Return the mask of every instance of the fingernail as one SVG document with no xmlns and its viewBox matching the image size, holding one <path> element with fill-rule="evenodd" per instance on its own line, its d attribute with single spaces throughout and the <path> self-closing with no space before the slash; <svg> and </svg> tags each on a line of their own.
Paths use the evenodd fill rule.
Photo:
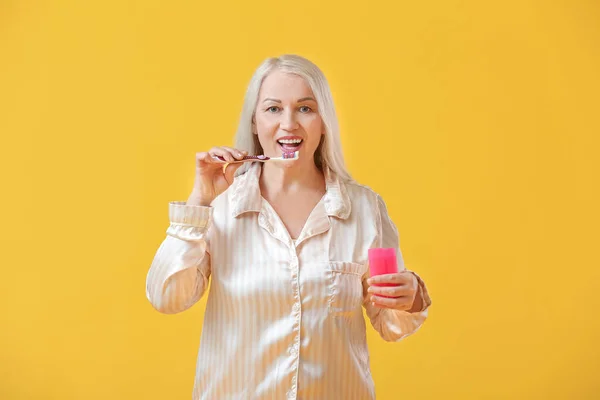
<svg viewBox="0 0 600 400">
<path fill-rule="evenodd" d="M 369 294 L 370 293 L 374 291 L 373 290 L 370 286 L 368 289 Z"/>
</svg>

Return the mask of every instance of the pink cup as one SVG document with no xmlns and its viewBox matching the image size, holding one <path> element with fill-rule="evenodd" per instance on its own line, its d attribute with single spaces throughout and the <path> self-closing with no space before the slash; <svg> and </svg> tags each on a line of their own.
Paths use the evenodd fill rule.
<svg viewBox="0 0 600 400">
<path fill-rule="evenodd" d="M 370 248 L 368 252 L 370 275 L 372 277 L 378 275 L 398 273 L 398 268 L 396 254 L 396 250 L 393 248 Z M 377 284 L 376 286 L 396 286 L 393 284 Z"/>
</svg>

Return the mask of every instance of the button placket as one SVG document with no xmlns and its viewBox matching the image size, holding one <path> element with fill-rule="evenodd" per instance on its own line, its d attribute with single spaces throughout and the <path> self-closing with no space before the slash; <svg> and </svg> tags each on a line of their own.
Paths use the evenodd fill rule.
<svg viewBox="0 0 600 400">
<path fill-rule="evenodd" d="M 296 334 L 293 345 L 288 350 L 291 356 L 295 358 L 295 372 L 292 377 L 290 390 L 287 393 L 288 399 L 295 399 L 297 391 L 297 383 L 299 367 L 299 352 L 301 316 L 300 278 L 299 275 L 299 261 L 297 255 L 297 248 L 292 244 L 291 249 L 290 270 L 292 277 L 292 284 L 294 300 L 294 303 L 292 307 L 295 321 L 294 326 L 296 330 Z"/>
</svg>

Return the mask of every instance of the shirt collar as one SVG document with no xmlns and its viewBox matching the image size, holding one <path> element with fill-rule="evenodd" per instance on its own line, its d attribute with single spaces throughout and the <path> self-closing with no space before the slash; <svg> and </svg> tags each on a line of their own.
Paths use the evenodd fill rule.
<svg viewBox="0 0 600 400">
<path fill-rule="evenodd" d="M 251 165 L 247 172 L 241 175 L 236 178 L 229 193 L 229 199 L 233 216 L 237 217 L 247 212 L 260 212 L 262 207 L 262 197 L 259 184 L 259 179 L 262 169 L 262 164 L 257 162 Z M 351 204 L 345 183 L 340 180 L 329 168 L 324 167 L 324 174 L 326 185 L 326 192 L 324 198 L 324 205 L 328 216 L 334 216 L 341 219 L 347 219 L 350 214 L 351 208 Z"/>
</svg>

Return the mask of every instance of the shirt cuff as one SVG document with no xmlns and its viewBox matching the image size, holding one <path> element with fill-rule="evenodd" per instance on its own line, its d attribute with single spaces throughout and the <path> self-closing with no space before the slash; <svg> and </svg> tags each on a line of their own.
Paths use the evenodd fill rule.
<svg viewBox="0 0 600 400">
<path fill-rule="evenodd" d="M 169 203 L 169 219 L 172 225 L 192 226 L 199 228 L 205 228 L 208 226 L 212 212 L 212 207 L 191 205 L 187 205 L 186 202 L 180 201 L 173 201 Z"/>
</svg>

